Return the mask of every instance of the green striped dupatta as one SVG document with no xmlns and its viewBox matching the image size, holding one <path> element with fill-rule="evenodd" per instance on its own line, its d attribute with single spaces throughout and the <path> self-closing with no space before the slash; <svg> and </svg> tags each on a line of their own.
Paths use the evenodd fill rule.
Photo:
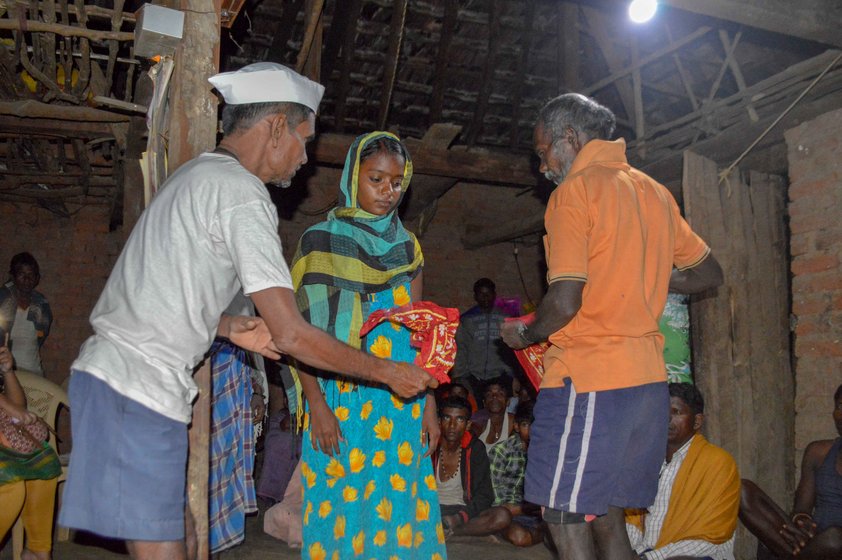
<svg viewBox="0 0 842 560">
<path fill-rule="evenodd" d="M 373 132 L 356 138 L 349 150 L 341 179 L 338 206 L 329 213 L 326 220 L 309 228 L 302 236 L 292 264 L 292 274 L 298 308 L 307 321 L 353 347 L 360 348 L 359 332 L 364 320 L 363 295 L 379 292 L 411 281 L 421 270 L 423 258 L 419 242 L 413 234 L 405 229 L 398 215 L 397 208 L 385 216 L 376 216 L 361 209 L 358 204 L 358 192 L 360 153 L 366 145 L 385 137 L 400 140 L 389 132 Z M 286 386 L 290 412 L 301 416 L 300 404 L 301 392 L 297 372 L 292 367 L 295 387 Z M 407 153 L 401 199 L 407 190 L 412 174 L 412 163 Z"/>
</svg>

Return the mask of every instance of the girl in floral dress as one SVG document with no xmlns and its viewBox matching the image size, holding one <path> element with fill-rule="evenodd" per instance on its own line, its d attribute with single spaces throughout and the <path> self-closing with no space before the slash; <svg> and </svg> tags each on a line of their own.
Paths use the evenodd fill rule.
<svg viewBox="0 0 842 560">
<path fill-rule="evenodd" d="M 402 400 L 381 384 L 356 383 L 339 375 L 298 369 L 298 376 L 306 401 L 304 412 L 304 448 L 301 465 L 303 489 L 303 558 L 316 560 L 353 559 L 441 560 L 447 557 L 430 454 L 440 435 L 432 394 Z M 412 175 L 412 164 L 406 149 L 392 133 L 376 132 L 358 137 L 349 150 L 341 181 L 338 207 L 331 211 L 327 220 L 308 229 L 302 237 L 292 268 L 298 306 L 307 320 L 354 347 L 366 349 L 371 354 L 398 361 L 413 361 L 417 352 L 409 345 L 410 331 L 400 326 L 384 322 L 360 340 L 359 331 L 369 313 L 402 305 L 421 299 L 423 257 L 416 237 L 404 228 L 396 211 Z"/>
</svg>

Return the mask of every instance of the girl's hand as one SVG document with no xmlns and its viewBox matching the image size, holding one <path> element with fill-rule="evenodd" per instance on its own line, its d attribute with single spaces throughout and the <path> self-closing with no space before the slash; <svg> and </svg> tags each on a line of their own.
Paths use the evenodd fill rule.
<svg viewBox="0 0 842 560">
<path fill-rule="evenodd" d="M 432 394 L 428 394 L 426 398 L 425 407 L 423 412 L 422 427 L 422 444 L 429 445 L 427 452 L 423 455 L 426 457 L 430 456 L 438 447 L 441 432 L 440 425 L 437 414 L 437 410 L 435 400 Z"/>
<path fill-rule="evenodd" d="M 310 413 L 311 443 L 314 450 L 321 451 L 330 456 L 339 455 L 340 452 L 339 445 L 344 439 L 339 424 L 338 420 L 331 409 L 323 402 L 314 401 L 310 403 Z"/>
</svg>

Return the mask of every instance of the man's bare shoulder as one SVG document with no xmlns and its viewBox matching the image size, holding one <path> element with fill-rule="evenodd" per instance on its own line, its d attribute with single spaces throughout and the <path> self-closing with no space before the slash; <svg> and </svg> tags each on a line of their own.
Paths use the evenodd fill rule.
<svg viewBox="0 0 842 560">
<path fill-rule="evenodd" d="M 812 464 L 819 464 L 824 461 L 835 441 L 836 440 L 819 440 L 809 443 L 805 450 L 804 455 L 805 461 L 809 460 Z"/>
</svg>

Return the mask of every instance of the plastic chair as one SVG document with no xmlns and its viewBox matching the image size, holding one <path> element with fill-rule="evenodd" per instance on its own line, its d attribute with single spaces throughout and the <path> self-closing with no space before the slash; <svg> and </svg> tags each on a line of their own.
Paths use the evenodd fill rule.
<svg viewBox="0 0 842 560">
<path fill-rule="evenodd" d="M 40 416 L 50 427 L 54 432 L 60 406 L 65 406 L 69 411 L 69 402 L 67 394 L 63 388 L 39 375 L 24 370 L 16 370 L 15 374 L 23 389 L 26 397 L 28 410 Z M 20 560 L 24 544 L 24 531 L 22 519 L 19 517 L 12 529 L 12 546 L 13 560 Z M 59 526 L 56 540 L 63 541 L 69 540 L 69 530 Z M 58 478 L 59 484 L 66 480 L 67 466 L 63 464 L 61 473 Z M 51 432 L 48 440 L 51 446 L 57 450 L 57 443 L 55 434 Z"/>
</svg>

